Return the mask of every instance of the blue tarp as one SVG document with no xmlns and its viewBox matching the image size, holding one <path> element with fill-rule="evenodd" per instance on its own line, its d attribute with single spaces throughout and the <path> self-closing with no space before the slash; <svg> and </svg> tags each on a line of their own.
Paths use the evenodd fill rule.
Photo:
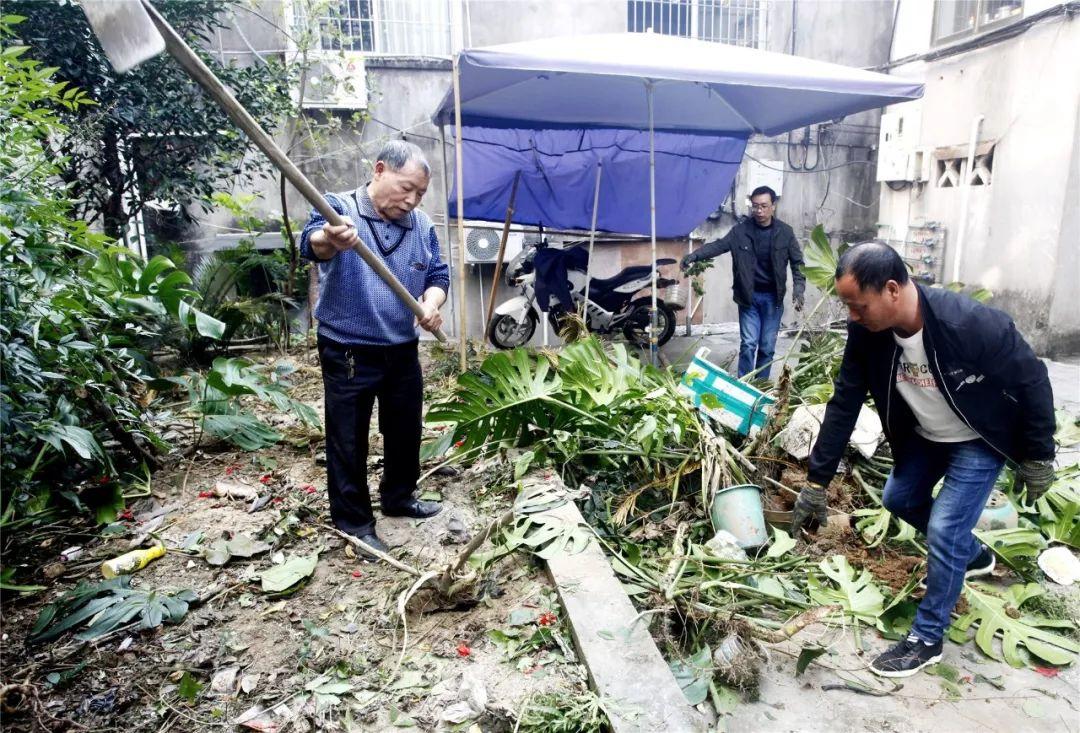
<svg viewBox="0 0 1080 733">
<path fill-rule="evenodd" d="M 467 218 L 502 221 L 514 172 L 521 169 L 532 202 L 526 206 L 520 191 L 514 221 L 560 228 L 588 228 L 598 149 L 605 158 L 599 229 L 648 234 L 648 99 L 652 96 L 657 153 L 657 235 L 687 234 L 724 199 L 746 140 L 754 133 L 770 135 L 923 96 L 922 83 L 805 58 L 664 35 L 623 33 L 562 37 L 465 50 L 458 57 L 463 135 L 467 140 L 463 157 Z M 454 123 L 454 98 L 450 90 L 433 117 L 437 125 Z M 578 152 L 574 136 L 587 142 L 593 152 Z M 614 154 L 604 139 L 627 141 Z"/>
<path fill-rule="evenodd" d="M 650 233 L 648 158 L 648 133 L 638 130 L 527 130 L 500 128 L 463 127 L 465 212 L 468 219 L 503 220 L 516 170 L 521 172 L 513 219 L 516 223 L 566 229 L 590 229 L 597 163 L 603 162 L 597 229 L 625 233 Z M 745 138 L 661 132 L 655 136 L 657 205 L 657 236 L 675 237 L 687 234 L 723 202 L 738 169 L 746 143 Z M 450 215 L 456 216 L 456 194 L 450 197 Z"/>
</svg>

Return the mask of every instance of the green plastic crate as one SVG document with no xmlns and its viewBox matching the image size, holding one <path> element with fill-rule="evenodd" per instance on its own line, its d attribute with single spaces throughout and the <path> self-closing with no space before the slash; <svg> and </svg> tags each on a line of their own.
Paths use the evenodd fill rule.
<svg viewBox="0 0 1080 733">
<path fill-rule="evenodd" d="M 690 399 L 699 410 L 722 425 L 745 435 L 752 435 L 763 427 L 768 417 L 769 409 L 776 401 L 746 382 L 740 381 L 708 360 L 710 349 L 703 347 L 695 354 L 680 383 L 679 391 Z"/>
</svg>

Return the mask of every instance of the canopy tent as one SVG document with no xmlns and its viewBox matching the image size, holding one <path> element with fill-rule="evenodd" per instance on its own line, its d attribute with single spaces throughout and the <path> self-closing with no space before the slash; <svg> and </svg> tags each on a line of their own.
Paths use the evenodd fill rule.
<svg viewBox="0 0 1080 733">
<path fill-rule="evenodd" d="M 516 172 L 526 193 L 514 207 L 513 222 L 561 228 L 581 228 L 599 163 L 605 168 L 597 227 L 613 231 L 652 235 L 654 261 L 656 235 L 686 234 L 722 202 L 739 163 L 746 140 L 754 133 L 772 135 L 861 111 L 921 97 L 924 86 L 909 80 L 799 57 L 658 34 L 623 33 L 570 36 L 464 50 L 454 60 L 454 84 L 432 117 L 438 125 L 453 124 L 457 138 L 457 169 L 454 213 L 477 219 L 500 220 Z M 650 207 L 646 216 L 641 188 L 648 176 Z"/>
</svg>

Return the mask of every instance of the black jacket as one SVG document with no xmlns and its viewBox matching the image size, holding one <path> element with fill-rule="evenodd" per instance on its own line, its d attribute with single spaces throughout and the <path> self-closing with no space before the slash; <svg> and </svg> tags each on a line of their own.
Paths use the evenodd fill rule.
<svg viewBox="0 0 1080 733">
<path fill-rule="evenodd" d="M 969 426 L 995 451 L 1017 464 L 1026 459 L 1051 460 L 1054 456 L 1055 412 L 1047 370 L 1015 328 L 1010 316 L 954 292 L 918 285 L 918 293 L 923 322 L 923 340 L 932 374 L 954 413 Z M 918 421 L 896 389 L 897 360 L 902 352 L 890 328 L 877 333 L 849 322 L 847 342 L 833 397 L 829 402 L 819 436 L 810 457 L 808 480 L 826 485 L 836 471 L 868 390 L 873 398 L 896 461 L 901 462 Z"/>
<path fill-rule="evenodd" d="M 738 305 L 747 306 L 752 304 L 756 258 L 753 239 L 750 232 L 757 225 L 751 218 L 740 220 L 723 238 L 705 244 L 690 256 L 693 261 L 709 259 L 728 252 L 732 252 L 733 270 L 733 288 L 734 300 Z M 776 280 L 776 293 L 781 302 L 786 294 L 787 270 L 790 262 L 793 284 L 793 294 L 795 298 L 802 297 L 805 289 L 805 278 L 801 270 L 803 259 L 801 248 L 790 226 L 774 217 L 772 225 L 775 229 L 772 244 L 772 257 L 773 269 Z"/>
</svg>

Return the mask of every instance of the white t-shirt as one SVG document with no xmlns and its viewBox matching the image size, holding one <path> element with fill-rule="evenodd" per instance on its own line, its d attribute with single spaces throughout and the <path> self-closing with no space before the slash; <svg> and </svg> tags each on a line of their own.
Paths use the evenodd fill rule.
<svg viewBox="0 0 1080 733">
<path fill-rule="evenodd" d="M 908 338 L 902 338 L 894 332 L 894 339 L 902 350 L 895 377 L 897 390 L 912 410 L 918 422 L 915 431 L 929 441 L 950 443 L 973 440 L 980 437 L 953 412 L 936 383 L 934 375 L 930 368 L 923 340 L 922 329 Z"/>
</svg>

